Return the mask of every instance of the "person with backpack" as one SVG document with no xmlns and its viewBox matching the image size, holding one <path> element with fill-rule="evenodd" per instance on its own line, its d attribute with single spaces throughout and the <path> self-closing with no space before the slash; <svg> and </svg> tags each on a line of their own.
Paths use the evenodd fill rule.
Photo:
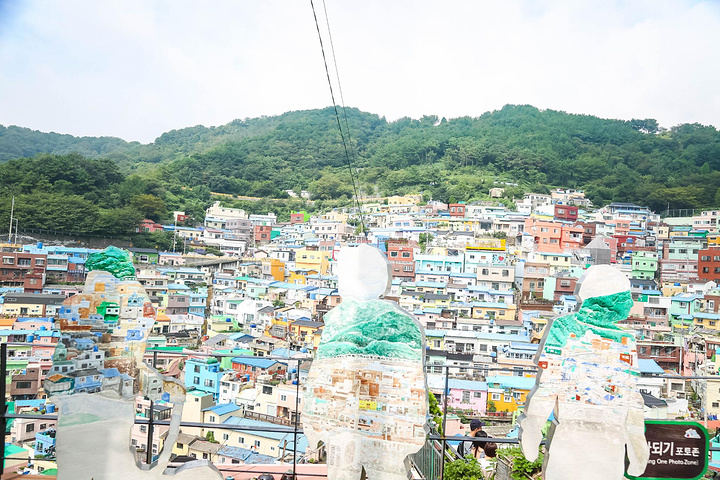
<svg viewBox="0 0 720 480">
<path fill-rule="evenodd" d="M 468 440 L 461 442 L 458 446 L 458 454 L 463 458 L 469 455 L 479 459 L 483 454 L 484 449 L 487 442 L 479 440 Z M 478 419 L 472 419 L 470 423 L 470 431 L 467 436 L 479 438 L 487 438 L 490 436 L 482 429 L 483 423 Z"/>
</svg>

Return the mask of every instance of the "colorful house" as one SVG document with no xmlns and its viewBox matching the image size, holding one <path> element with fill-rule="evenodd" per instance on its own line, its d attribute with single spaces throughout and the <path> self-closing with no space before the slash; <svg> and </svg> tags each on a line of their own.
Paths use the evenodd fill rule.
<svg viewBox="0 0 720 480">
<path fill-rule="evenodd" d="M 189 358 L 186 362 L 184 369 L 185 373 L 185 384 L 186 388 L 193 388 L 213 395 L 214 399 L 219 396 L 220 380 L 223 374 L 219 361 L 215 358 Z"/>
<path fill-rule="evenodd" d="M 515 376 L 499 376 L 487 377 L 486 380 L 488 386 L 487 407 L 487 412 L 516 412 L 520 406 L 523 406 L 530 391 L 535 385 L 535 378 Z"/>
</svg>

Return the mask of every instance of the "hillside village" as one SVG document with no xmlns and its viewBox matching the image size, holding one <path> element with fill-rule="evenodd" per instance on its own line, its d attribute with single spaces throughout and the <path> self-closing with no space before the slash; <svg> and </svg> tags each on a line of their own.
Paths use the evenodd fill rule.
<svg viewBox="0 0 720 480">
<path fill-rule="evenodd" d="M 545 326 L 553 316 L 573 311 L 580 302 L 574 288 L 589 265 L 613 265 L 631 280 L 634 305 L 624 327 L 636 334 L 646 417 L 655 419 L 696 418 L 713 428 L 720 427 L 720 380 L 686 380 L 676 376 L 717 376 L 716 350 L 720 344 L 720 210 L 696 212 L 694 216 L 662 218 L 644 206 L 616 202 L 596 209 L 581 191 L 557 189 L 548 194 L 525 194 L 512 209 L 496 202 L 458 203 L 425 202 L 421 195 L 395 196 L 317 215 L 295 211 L 288 222 L 278 223 L 276 214 L 252 215 L 217 201 L 207 209 L 202 227 L 191 227 L 142 221 L 142 231 L 170 231 L 176 240 L 175 252 L 129 247 L 139 280 L 158 312 L 144 361 L 188 387 L 182 421 L 212 424 L 218 427 L 184 427 L 176 444 L 164 446 L 168 426 L 155 426 L 151 445 L 146 424 L 136 424 L 131 444 L 154 457 L 165 446 L 179 457 L 210 459 L 216 465 L 272 464 L 291 461 L 322 463 L 324 452 L 301 435 L 273 431 L 273 427 L 298 425 L 303 385 L 323 330 L 323 315 L 341 303 L 333 266 L 342 245 L 368 243 L 383 251 L 391 265 L 393 280 L 386 298 L 412 313 L 425 328 L 428 388 L 443 405 L 447 372 L 448 433 L 459 433 L 468 417 L 506 422 L 509 431 L 535 381 L 534 357 Z M 56 388 L 71 391 L 127 390 L 133 381 L 92 353 L 92 345 L 77 344 L 62 353 L 70 372 L 57 369 L 63 300 L 82 291 L 87 257 L 96 250 L 58 245 L 8 243 L 0 245 L 0 340 L 8 344 L 7 377 L 8 413 L 53 413 L 55 409 L 42 385 L 48 377 Z M 5 468 L 18 468 L 36 458 L 35 471 L 53 472 L 55 421 L 30 417 L 8 421 Z M 171 402 L 150 402 L 138 396 L 135 410 L 140 418 L 169 419 Z M 117 320 L 121 305 L 102 305 L 105 321 Z M 223 256 L 197 254 L 195 250 L 212 247 Z M 491 197 L 503 195 L 501 186 L 489 191 Z"/>
</svg>

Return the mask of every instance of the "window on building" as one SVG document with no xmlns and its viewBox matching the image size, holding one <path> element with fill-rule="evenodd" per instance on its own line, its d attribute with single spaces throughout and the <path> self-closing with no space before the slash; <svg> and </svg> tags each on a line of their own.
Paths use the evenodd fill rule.
<svg viewBox="0 0 720 480">
<path fill-rule="evenodd" d="M 25 428 L 25 432 L 27 433 L 32 432 L 35 430 L 35 424 L 33 423 L 28 423 Z"/>
<path fill-rule="evenodd" d="M 30 389 L 32 385 L 31 386 L 31 382 L 27 381 L 18 381 L 16 384 L 16 388 L 19 389 Z"/>
<path fill-rule="evenodd" d="M 500 401 L 501 397 L 502 396 L 498 393 L 492 393 L 491 398 L 494 401 Z"/>
<path fill-rule="evenodd" d="M 195 365 L 194 367 L 194 371 L 195 373 L 199 373 L 200 371 L 200 367 L 199 365 Z"/>
<path fill-rule="evenodd" d="M 195 385 L 199 385 L 200 381 L 199 383 L 199 377 L 194 377 L 193 380 L 193 384 Z"/>
<path fill-rule="evenodd" d="M 261 445 L 259 440 L 255 440 L 254 442 L 254 446 L 259 448 Z"/>
<path fill-rule="evenodd" d="M 140 432 L 142 433 L 146 433 L 147 431 L 147 426 L 145 425 L 140 425 Z"/>
<path fill-rule="evenodd" d="M 509 403 L 512 402 L 512 397 L 513 396 L 505 394 L 503 400 L 505 403 Z"/>
<path fill-rule="evenodd" d="M 272 387 L 270 386 L 265 385 L 262 390 L 263 394 L 268 394 L 268 395 L 272 394 Z"/>
<path fill-rule="evenodd" d="M 502 270 L 502 276 L 504 277 L 508 277 L 509 275 L 509 270 Z"/>
<path fill-rule="evenodd" d="M 470 391 L 463 391 L 462 396 L 462 403 L 469 403 L 470 401 Z"/>
</svg>

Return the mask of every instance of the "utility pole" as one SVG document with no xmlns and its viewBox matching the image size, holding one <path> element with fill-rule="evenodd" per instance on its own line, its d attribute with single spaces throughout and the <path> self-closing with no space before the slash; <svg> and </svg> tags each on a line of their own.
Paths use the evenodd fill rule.
<svg viewBox="0 0 720 480">
<path fill-rule="evenodd" d="M 11 243 L 12 237 L 13 219 L 14 211 L 14 207 L 15 199 L 13 195 L 12 200 L 11 207 L 10 224 L 8 238 L 8 243 Z"/>
</svg>

